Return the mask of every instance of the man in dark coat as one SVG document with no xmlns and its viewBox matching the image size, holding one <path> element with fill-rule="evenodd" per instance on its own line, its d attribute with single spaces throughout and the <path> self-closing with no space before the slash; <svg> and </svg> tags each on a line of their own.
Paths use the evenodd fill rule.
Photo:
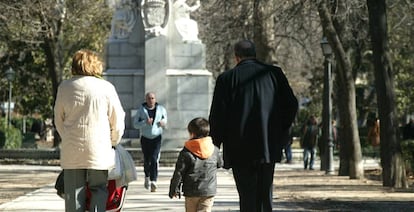
<svg viewBox="0 0 414 212">
<path fill-rule="evenodd" d="M 217 79 L 209 118 L 212 138 L 215 145 L 219 147 L 223 145 L 224 168 L 232 168 L 233 174 L 239 195 L 241 212 L 272 211 L 272 192 L 275 163 L 281 161 L 283 147 L 289 142 L 289 129 L 296 115 L 298 104 L 297 100 L 281 68 L 259 62 L 256 58 L 255 44 L 250 41 L 244 40 L 237 43 L 234 47 L 234 51 L 237 64 L 234 68 L 221 74 Z"/>
</svg>

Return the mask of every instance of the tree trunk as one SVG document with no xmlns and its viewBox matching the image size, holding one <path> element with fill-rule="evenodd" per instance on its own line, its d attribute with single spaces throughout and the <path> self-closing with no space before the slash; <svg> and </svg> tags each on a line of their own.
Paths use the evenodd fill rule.
<svg viewBox="0 0 414 212">
<path fill-rule="evenodd" d="M 336 81 L 337 89 L 336 88 L 337 100 L 336 105 L 338 112 L 339 117 L 338 124 L 338 141 L 340 145 L 340 149 L 339 156 L 340 160 L 338 174 L 340 176 L 349 176 L 350 165 L 349 163 L 351 154 L 350 143 L 351 139 L 345 131 L 344 126 L 346 126 L 346 124 L 341 117 L 343 117 L 347 116 L 346 112 L 346 108 L 345 110 L 347 104 L 342 97 L 346 94 L 346 92 L 343 85 L 343 81 L 337 79 Z M 337 69 L 339 68 L 338 66 Z"/>
<path fill-rule="evenodd" d="M 256 47 L 257 58 L 265 62 L 269 63 L 273 62 L 271 58 L 272 49 L 269 45 L 271 42 L 268 40 L 273 36 L 267 35 L 268 29 L 273 29 L 272 22 L 273 24 L 273 19 L 271 19 L 271 13 L 267 11 L 272 11 L 272 6 L 275 4 L 271 1 L 266 1 L 256 0 L 254 1 L 253 18 L 254 37 L 253 39 L 255 43 Z"/>
<path fill-rule="evenodd" d="M 59 83 L 56 68 L 56 62 L 54 54 L 54 50 L 52 41 L 51 41 L 46 38 L 43 45 L 43 49 L 45 53 L 46 57 L 46 62 L 49 76 L 52 81 L 53 93 L 53 98 L 55 101 L 57 93 L 57 90 Z"/>
<path fill-rule="evenodd" d="M 363 178 L 364 172 L 361 149 L 357 124 L 356 109 L 355 90 L 354 79 L 353 79 L 351 63 L 344 50 L 343 46 L 334 26 L 329 10 L 325 1 L 321 0 L 318 4 L 318 10 L 325 36 L 326 36 L 333 50 L 337 63 L 336 76 L 339 84 L 344 93 L 338 101 L 341 101 L 341 105 L 340 118 L 340 128 L 342 131 L 340 134 L 345 145 L 350 144 L 345 148 L 349 148 L 349 177 L 352 179 L 358 179 Z"/>
<path fill-rule="evenodd" d="M 56 100 L 57 90 L 59 83 L 56 68 L 56 61 L 55 63 L 56 58 L 54 54 L 53 42 L 52 42 L 46 38 L 43 45 L 43 49 L 45 53 L 47 59 L 45 60 L 47 65 L 50 80 L 51 78 L 52 80 L 53 94 L 53 100 Z M 58 134 L 55 129 L 53 143 L 53 147 L 58 147 L 60 143 L 60 136 L 58 136 Z"/>
<path fill-rule="evenodd" d="M 382 175 L 383 179 L 383 186 L 396 187 L 394 188 L 408 187 L 405 171 L 405 166 L 402 157 L 401 148 L 398 138 L 397 140 L 398 120 L 396 116 L 394 86 L 393 81 L 392 68 L 388 52 L 386 4 L 385 0 L 367 0 L 369 15 L 369 24 L 373 53 L 373 59 L 375 75 L 375 85 L 377 92 L 377 100 L 380 123 L 380 142 L 381 154 Z"/>
<path fill-rule="evenodd" d="M 56 14 L 56 17 L 51 17 L 47 16 L 43 13 L 40 13 L 41 18 L 40 19 L 44 26 L 44 30 L 48 33 L 43 33 L 43 42 L 42 47 L 45 53 L 45 59 L 48 71 L 49 78 L 52 80 L 53 98 L 53 106 L 56 99 L 58 87 L 61 81 L 61 74 L 60 74 L 63 70 L 63 62 L 64 60 L 62 50 L 62 24 L 65 18 L 64 9 L 61 14 Z M 54 133 L 53 147 L 58 147 L 61 140 L 56 130 Z M 57 8 L 65 7 L 59 2 L 54 6 Z"/>
</svg>

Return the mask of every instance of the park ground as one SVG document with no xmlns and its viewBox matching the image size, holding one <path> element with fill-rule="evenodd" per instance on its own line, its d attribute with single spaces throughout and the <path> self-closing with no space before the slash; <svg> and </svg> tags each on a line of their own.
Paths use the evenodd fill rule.
<svg viewBox="0 0 414 212">
<path fill-rule="evenodd" d="M 350 179 L 346 176 L 337 176 L 337 172 L 333 175 L 326 175 L 324 171 L 317 170 L 303 170 L 302 163 L 299 159 L 292 164 L 277 164 L 276 167 L 274 185 L 275 205 L 280 207 L 276 208 L 276 211 L 414 211 L 414 176 L 408 176 L 409 180 L 409 188 L 405 189 L 395 189 L 382 186 L 381 175 L 381 169 L 378 163 L 369 166 L 365 168 L 365 179 Z M 15 165 L 19 166 L 56 167 L 55 169 L 46 168 L 32 169 L 6 169 L 0 168 L 0 205 L 8 202 L 33 191 L 54 183 L 60 170 L 59 165 L 59 160 L 16 160 L 0 159 L 0 166 Z M 37 147 L 44 148 L 49 148 L 52 143 L 39 143 Z"/>
<path fill-rule="evenodd" d="M 324 171 L 316 170 L 303 170 L 300 160 L 292 164 L 277 164 L 275 176 L 274 188 L 276 211 L 414 211 L 414 190 L 412 177 L 410 177 L 410 188 L 406 189 L 393 189 L 382 186 L 381 177 L 381 170 L 378 168 L 365 169 L 365 179 L 350 179 L 346 176 L 326 175 Z M 0 169 L 0 204 L 8 202 L 18 197 L 51 184 L 55 181 L 59 171 L 58 167 L 55 169 L 44 169 L 40 168 L 36 170 L 30 169 Z M 59 161 L 12 161 L 2 160 L 1 163 L 5 166 L 11 163 L 19 163 L 19 166 L 24 166 L 37 165 L 38 167 L 49 166 L 57 166 Z M 170 177 L 166 176 L 164 180 L 167 185 Z M 225 174 L 226 170 L 221 170 L 221 175 Z M 139 189 L 142 182 L 137 182 Z M 172 173 L 172 167 L 167 171 Z"/>
</svg>

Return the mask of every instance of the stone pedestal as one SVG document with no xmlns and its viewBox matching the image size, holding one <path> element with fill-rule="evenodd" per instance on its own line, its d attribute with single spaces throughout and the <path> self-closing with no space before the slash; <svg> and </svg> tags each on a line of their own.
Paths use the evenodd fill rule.
<svg viewBox="0 0 414 212">
<path fill-rule="evenodd" d="M 111 82 L 116 88 L 126 115 L 125 121 L 126 129 L 123 137 L 128 139 L 131 138 L 138 138 L 139 134 L 138 130 L 134 129 L 132 123 L 136 108 L 144 99 L 144 93 L 145 89 L 144 85 L 145 81 L 145 34 L 143 25 L 140 16 L 138 16 L 134 26 L 128 38 L 123 39 L 109 38 L 106 48 L 106 70 L 104 74 L 104 78 Z"/>
<path fill-rule="evenodd" d="M 171 148 L 178 147 L 182 147 L 184 142 L 189 138 L 189 134 L 187 128 L 189 121 L 196 117 L 203 117 L 208 118 L 209 109 L 211 102 L 213 86 L 211 73 L 204 69 L 168 69 L 166 73 L 168 81 L 169 89 L 167 93 L 168 99 L 169 122 L 165 137 L 173 141 L 170 143 L 165 142 L 165 146 Z"/>
<path fill-rule="evenodd" d="M 145 101 L 145 92 L 155 92 L 158 103 L 164 105 L 167 110 L 168 120 L 167 128 L 164 133 L 162 146 L 163 150 L 170 149 L 182 148 L 183 144 L 189 137 L 187 130 L 187 125 L 190 120 L 198 116 L 208 118 L 209 109 L 213 91 L 212 74 L 205 67 L 205 47 L 200 40 L 189 43 L 182 42 L 182 38 L 178 38 L 173 25 L 174 21 L 170 19 L 165 27 L 165 34 L 154 35 L 148 36 L 143 26 L 142 17 L 139 17 L 128 39 L 109 39 L 107 47 L 107 70 L 104 77 L 114 84 L 120 97 L 123 106 L 126 113 L 126 129 L 123 140 L 132 140 L 132 146 L 139 146 L 139 131 L 134 129 L 132 123 L 137 107 Z"/>
<path fill-rule="evenodd" d="M 205 54 L 204 45 L 200 43 L 175 43 L 170 41 L 168 37 L 164 36 L 159 36 L 147 40 L 145 46 L 145 87 L 146 91 L 152 91 L 156 93 L 158 102 L 166 107 L 168 115 L 168 126 L 163 136 L 163 149 L 181 148 L 183 144 L 189 137 L 187 130 L 187 124 L 194 118 L 199 116 L 207 118 L 213 89 L 212 74 L 205 69 Z"/>
</svg>

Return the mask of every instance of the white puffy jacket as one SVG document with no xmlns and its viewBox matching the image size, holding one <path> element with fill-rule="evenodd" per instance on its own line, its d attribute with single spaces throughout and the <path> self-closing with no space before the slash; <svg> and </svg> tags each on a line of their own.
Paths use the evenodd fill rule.
<svg viewBox="0 0 414 212">
<path fill-rule="evenodd" d="M 92 76 L 74 76 L 73 78 L 62 82 L 59 86 L 54 111 L 54 119 L 57 130 L 62 139 L 60 157 L 60 161 L 62 169 L 90 169 L 105 170 L 114 166 L 114 152 L 111 147 L 119 143 L 124 132 L 125 124 L 124 122 L 125 114 L 114 86 L 108 81 Z"/>
</svg>

